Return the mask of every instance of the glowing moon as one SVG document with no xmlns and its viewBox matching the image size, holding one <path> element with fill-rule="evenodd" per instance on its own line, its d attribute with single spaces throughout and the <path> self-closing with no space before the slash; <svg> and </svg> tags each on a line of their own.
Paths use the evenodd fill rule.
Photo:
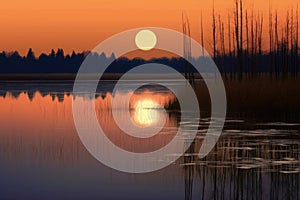
<svg viewBox="0 0 300 200">
<path fill-rule="evenodd" d="M 140 30 L 136 35 L 135 39 L 135 43 L 139 49 L 146 51 L 150 50 L 155 47 L 157 40 L 155 33 L 149 30 Z"/>
</svg>

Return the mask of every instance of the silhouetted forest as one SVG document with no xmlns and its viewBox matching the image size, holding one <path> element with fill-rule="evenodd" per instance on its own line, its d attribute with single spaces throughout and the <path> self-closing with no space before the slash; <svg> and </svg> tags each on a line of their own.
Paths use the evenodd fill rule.
<svg viewBox="0 0 300 200">
<path fill-rule="evenodd" d="M 14 73 L 18 74 L 23 73 L 27 74 L 28 73 L 32 74 L 37 73 L 77 73 L 80 66 L 85 58 L 90 52 L 86 52 L 76 53 L 73 51 L 71 55 L 65 55 L 63 49 L 53 50 L 48 55 L 43 53 L 38 57 L 36 57 L 31 47 L 28 51 L 27 56 L 21 56 L 17 51 L 9 53 L 3 51 L 0 55 L 0 73 Z M 158 63 L 167 65 L 175 69 L 180 72 L 185 73 L 185 68 L 181 66 L 187 66 L 187 61 L 182 58 L 156 58 L 149 60 L 147 60 L 140 58 L 129 59 L 125 57 L 117 58 L 116 60 L 114 54 L 108 57 L 103 53 L 102 54 L 92 53 L 93 58 L 98 61 L 107 63 L 107 61 L 112 61 L 112 64 L 107 68 L 106 73 L 124 73 L 138 65 L 149 63 Z"/>
<path fill-rule="evenodd" d="M 79 67 L 87 54 L 86 52 L 76 53 L 73 51 L 71 55 L 65 55 L 63 49 L 59 49 L 55 52 L 53 49 L 49 55 L 43 53 L 38 57 L 36 57 L 32 49 L 30 48 L 26 56 L 21 56 L 17 51 L 8 53 L 3 51 L 0 55 L 0 72 L 3 73 L 76 73 Z"/>
<path fill-rule="evenodd" d="M 0 54 L 0 73 L 5 74 L 13 74 L 58 73 L 77 73 L 78 69 L 89 52 L 85 52 L 77 53 L 73 51 L 72 54 L 65 55 L 63 49 L 59 49 L 56 51 L 52 50 L 50 54 L 43 53 L 37 58 L 30 47 L 26 56 L 21 56 L 17 51 L 9 53 L 3 51 Z M 229 74 L 233 76 L 241 72 L 240 69 L 245 74 L 269 73 L 282 74 L 290 73 L 297 74 L 300 70 L 300 57 L 296 54 L 292 54 L 290 51 L 282 50 L 287 52 L 284 53 L 281 50 L 269 53 L 254 55 L 249 55 L 245 50 L 243 53 L 242 62 L 241 60 L 242 67 L 239 66 L 240 62 L 238 57 L 232 54 L 225 54 L 223 55 L 217 54 L 214 59 L 221 73 L 225 74 Z M 194 74 L 195 71 L 192 66 L 186 67 L 190 64 L 183 58 L 176 57 L 170 58 L 155 58 L 148 60 L 138 58 L 130 59 L 123 57 L 115 59 L 114 54 L 108 57 L 103 53 L 101 54 L 93 53 L 93 56 L 105 62 L 109 60 L 113 61 L 112 63 L 106 71 L 108 73 L 124 73 L 136 66 L 147 63 L 158 63 L 167 65 L 182 73 L 186 73 L 187 69 Z M 199 60 L 207 58 L 200 57 Z"/>
</svg>

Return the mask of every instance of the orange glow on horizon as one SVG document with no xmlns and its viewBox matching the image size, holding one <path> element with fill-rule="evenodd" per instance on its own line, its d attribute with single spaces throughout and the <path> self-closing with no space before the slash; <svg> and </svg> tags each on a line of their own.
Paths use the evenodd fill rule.
<svg viewBox="0 0 300 200">
<path fill-rule="evenodd" d="M 204 27 L 206 48 L 210 49 L 211 43 L 212 9 L 213 1 L 195 0 L 154 0 L 150 1 L 142 0 L 89 0 L 85 1 L 73 0 L 60 1 L 56 0 L 47 0 L 43 1 L 33 0 L 24 1 L 20 0 L 14 0 L 1 2 L 0 13 L 1 32 L 0 43 L 0 50 L 10 51 L 17 50 L 23 55 L 26 54 L 27 50 L 31 47 L 38 56 L 42 52 L 48 53 L 52 49 L 63 48 L 67 54 L 73 50 L 78 51 L 91 50 L 100 42 L 116 33 L 132 28 L 152 26 L 164 27 L 180 31 L 182 30 L 181 21 L 182 10 L 186 12 L 189 18 L 191 26 L 191 36 L 198 41 L 200 40 L 200 14 L 202 11 Z M 272 10 L 278 10 L 280 22 L 285 19 L 286 11 L 293 8 L 296 9 L 298 0 L 272 0 Z M 269 1 L 251 0 L 253 1 L 245 1 L 244 8 L 250 10 L 253 8 L 255 12 L 264 12 L 264 27 L 268 28 L 268 17 Z M 215 6 L 216 14 L 224 17 L 223 21 L 227 23 L 227 16 L 228 12 L 233 14 L 234 0 L 215 0 Z"/>
</svg>

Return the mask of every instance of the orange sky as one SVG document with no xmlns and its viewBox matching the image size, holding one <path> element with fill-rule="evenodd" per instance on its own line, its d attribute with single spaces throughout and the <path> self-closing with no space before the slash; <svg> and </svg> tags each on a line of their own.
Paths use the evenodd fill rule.
<svg viewBox="0 0 300 200">
<path fill-rule="evenodd" d="M 213 0 L 84 0 L 67 0 L 63 1 L 59 0 L 12 0 L 0 2 L 0 22 L 1 26 L 0 33 L 0 50 L 12 51 L 17 49 L 21 54 L 25 54 L 30 46 L 38 54 L 42 52 L 48 52 L 52 49 L 62 48 L 68 53 L 73 50 L 77 51 L 90 50 L 107 37 L 124 30 L 134 28 L 148 26 L 156 26 L 174 29 L 181 32 L 181 14 L 183 10 L 188 14 L 191 25 L 191 34 L 193 38 L 199 41 L 200 35 L 200 14 L 202 9 L 204 19 L 205 31 L 205 40 L 208 45 L 211 41 L 212 5 Z M 245 0 L 245 8 L 263 11 L 265 12 L 265 25 L 267 28 L 267 14 L 269 6 L 269 1 L 253 0 Z M 298 0 L 272 0 L 272 6 L 274 10 L 278 8 L 281 18 L 287 9 L 296 8 Z M 233 14 L 234 0 L 215 0 L 216 12 L 227 16 L 228 11 Z"/>
</svg>

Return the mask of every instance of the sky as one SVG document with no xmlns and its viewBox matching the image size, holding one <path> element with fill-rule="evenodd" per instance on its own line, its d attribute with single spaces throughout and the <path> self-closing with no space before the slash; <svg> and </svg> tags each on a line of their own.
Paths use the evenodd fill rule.
<svg viewBox="0 0 300 200">
<path fill-rule="evenodd" d="M 191 36 L 198 41 L 200 40 L 200 21 L 202 12 L 204 28 L 204 37 L 209 49 L 211 42 L 212 10 L 213 0 L 84 0 L 25 0 L 16 0 L 4 1 L 0 2 L 0 50 L 11 51 L 18 50 L 23 56 L 31 46 L 36 54 L 43 52 L 48 53 L 53 49 L 63 48 L 67 54 L 73 50 L 78 51 L 91 50 L 99 43 L 114 34 L 130 29 L 135 28 L 152 26 L 168 28 L 180 31 L 182 30 L 181 17 L 183 10 L 188 16 L 190 21 L 191 31 Z M 298 0 L 270 0 L 273 10 L 278 9 L 280 19 L 285 18 L 286 10 L 292 8 L 296 9 Z M 215 0 L 215 12 L 223 17 L 227 16 L 228 12 L 233 15 L 234 5 L 234 0 Z M 254 8 L 255 12 L 265 12 L 265 19 L 268 18 L 269 1 L 253 0 L 244 0 L 245 8 L 250 9 Z M 266 20 L 265 27 L 269 23 Z"/>
</svg>

